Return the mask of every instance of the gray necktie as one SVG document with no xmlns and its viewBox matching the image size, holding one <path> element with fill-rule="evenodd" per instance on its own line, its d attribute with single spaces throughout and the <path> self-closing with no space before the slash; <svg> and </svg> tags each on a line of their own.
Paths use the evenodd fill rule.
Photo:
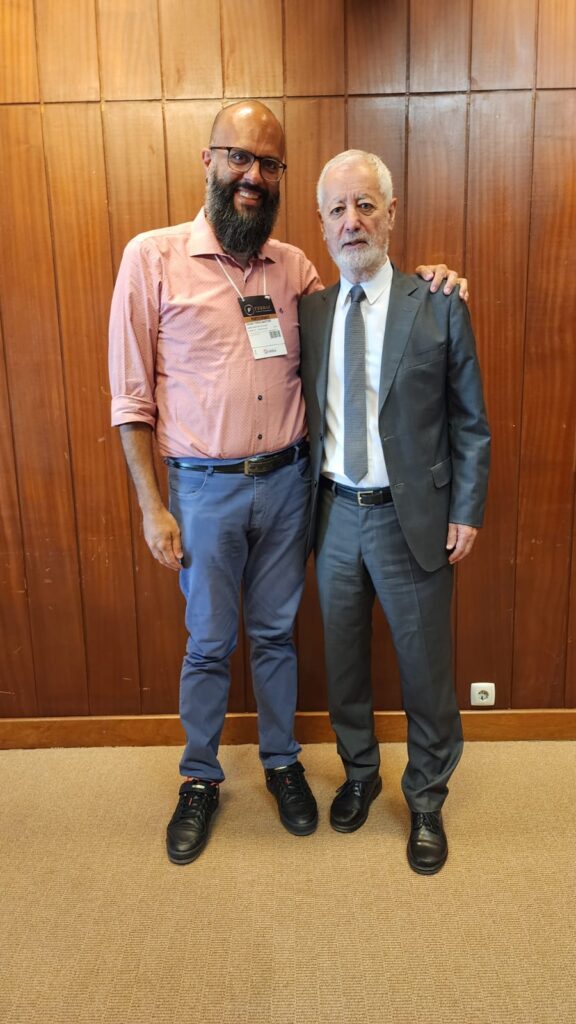
<svg viewBox="0 0 576 1024">
<path fill-rule="evenodd" d="M 365 336 L 364 322 L 360 305 L 365 296 L 362 286 L 357 284 L 350 291 L 350 306 L 345 323 L 344 366 L 344 472 L 353 482 L 358 483 L 366 474 L 368 469 L 367 450 Z"/>
</svg>

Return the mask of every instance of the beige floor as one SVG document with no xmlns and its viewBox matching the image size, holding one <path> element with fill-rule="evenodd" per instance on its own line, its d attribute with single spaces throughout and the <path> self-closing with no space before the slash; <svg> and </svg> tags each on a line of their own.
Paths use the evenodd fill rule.
<svg viewBox="0 0 576 1024">
<path fill-rule="evenodd" d="M 15 751 L 0 752 L 1 877 L 1 1024 L 153 1024 L 505 1024 L 572 1024 L 576 1019 L 576 743 L 470 743 L 453 782 L 445 817 L 450 843 L 449 862 L 439 875 L 427 879 L 410 872 L 405 857 L 407 816 L 398 786 L 405 756 L 401 744 L 382 748 L 385 792 L 374 804 L 367 826 L 351 836 L 336 835 L 328 826 L 328 806 L 341 774 L 332 745 L 307 746 L 302 756 L 321 807 L 321 823 L 315 836 L 292 838 L 279 826 L 274 804 L 263 785 L 254 746 L 223 748 L 223 762 L 228 776 L 209 848 L 193 866 L 175 867 L 164 857 L 164 826 L 176 800 L 176 748 Z"/>
</svg>

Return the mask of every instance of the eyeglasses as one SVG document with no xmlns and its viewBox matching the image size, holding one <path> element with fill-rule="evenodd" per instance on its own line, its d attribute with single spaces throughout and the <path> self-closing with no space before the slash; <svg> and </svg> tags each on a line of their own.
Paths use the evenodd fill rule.
<svg viewBox="0 0 576 1024">
<path fill-rule="evenodd" d="M 258 156 L 248 151 L 234 147 L 214 146 L 209 146 L 210 150 L 221 150 L 227 152 L 227 158 L 228 166 L 234 171 L 241 173 L 247 172 L 253 165 L 255 161 L 258 161 L 261 175 L 265 180 L 273 182 L 278 182 L 282 177 L 287 165 L 274 158 L 266 156 Z"/>
</svg>

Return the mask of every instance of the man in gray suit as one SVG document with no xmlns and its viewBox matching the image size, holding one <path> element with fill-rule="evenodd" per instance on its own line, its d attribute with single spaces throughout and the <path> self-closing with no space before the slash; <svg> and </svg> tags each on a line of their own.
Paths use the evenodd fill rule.
<svg viewBox="0 0 576 1024">
<path fill-rule="evenodd" d="M 382 789 L 371 689 L 371 615 L 375 595 L 387 616 L 400 668 L 404 708 L 408 722 L 408 762 L 401 785 L 412 816 L 407 859 L 416 873 L 433 874 L 443 866 L 448 850 L 441 811 L 450 777 L 462 753 L 462 729 L 453 686 L 450 611 L 454 565 L 470 552 L 482 521 L 487 485 L 490 442 L 474 340 L 467 308 L 454 294 L 432 293 L 420 278 L 403 274 L 390 264 L 387 253 L 396 207 L 390 174 L 378 156 L 353 150 L 337 156 L 324 167 L 318 185 L 319 213 L 328 250 L 341 271 L 340 284 L 300 300 L 302 358 L 301 371 L 308 419 L 314 488 L 311 546 L 315 541 L 317 578 L 324 626 L 330 715 L 347 778 L 331 806 L 330 822 L 336 831 L 351 832 L 365 824 L 371 803 Z"/>
</svg>

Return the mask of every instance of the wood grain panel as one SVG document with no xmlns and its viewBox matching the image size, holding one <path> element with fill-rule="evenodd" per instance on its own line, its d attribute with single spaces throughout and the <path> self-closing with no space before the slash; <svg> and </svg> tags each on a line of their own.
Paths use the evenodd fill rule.
<svg viewBox="0 0 576 1024">
<path fill-rule="evenodd" d="M 2 496 L 0 503 L 0 717 L 33 716 L 37 711 L 25 571 L 22 534 L 16 476 L 3 338 L 0 329 L 0 492 Z"/>
<path fill-rule="evenodd" d="M 355 0 L 346 0 L 346 44 L 348 79 L 347 86 L 349 93 L 383 94 L 404 92 L 406 88 L 407 72 L 408 15 L 408 0 L 389 0 L 385 5 L 379 0 L 365 0 L 360 4 Z"/>
<path fill-rule="evenodd" d="M 19 106 L 0 109 L 0 128 L 6 144 L 0 171 L 0 245 L 10 255 L 0 276 L 0 294 L 24 536 L 39 714 L 85 714 L 88 710 L 77 544 L 55 294 L 40 117 L 38 108 Z"/>
<path fill-rule="evenodd" d="M 100 716 L 39 719 L 0 719 L 0 750 L 119 746 L 183 746 L 184 738 L 181 723 L 176 715 L 141 715 L 137 716 Z M 576 712 L 564 709 L 546 710 L 489 710 L 463 711 L 462 718 L 465 741 L 557 740 L 567 741 L 576 739 Z M 327 712 L 303 712 L 296 713 L 295 732 L 300 743 L 335 743 Z M 256 714 L 231 714 L 227 715 L 222 735 L 222 745 L 256 743 L 258 739 Z M 375 716 L 376 735 L 381 743 L 406 742 L 406 719 L 403 711 L 377 712 Z"/>
<path fill-rule="evenodd" d="M 106 160 L 115 271 L 117 271 L 124 247 L 130 238 L 138 233 L 168 224 L 163 123 L 161 103 L 134 103 L 105 104 L 103 112 Z"/>
<path fill-rule="evenodd" d="M 307 0 L 291 0 L 285 6 L 285 50 L 286 94 L 290 96 L 342 94 L 345 87 L 344 19 L 344 0 L 317 0 L 312 4 Z"/>
<path fill-rule="evenodd" d="M 384 98 L 353 98 L 348 101 L 348 148 L 359 148 L 378 154 L 388 167 L 393 177 L 394 195 L 398 197 L 398 203 L 394 228 L 390 244 L 390 257 L 404 270 L 405 216 L 405 180 L 406 124 L 406 101 L 404 97 L 388 97 Z"/>
<path fill-rule="evenodd" d="M 487 93 L 474 95 L 471 102 L 466 269 L 472 285 L 472 315 L 482 369 L 493 444 L 487 518 L 472 556 L 459 566 L 457 592 L 457 675 L 460 706 L 469 707 L 471 682 L 486 680 L 496 683 L 497 706 L 509 706 L 512 674 L 515 549 L 524 344 L 527 257 L 529 233 L 533 102 L 531 93 L 520 92 L 512 94 Z"/>
<path fill-rule="evenodd" d="M 315 265 L 326 285 L 338 279 L 338 273 L 327 252 L 322 238 L 316 211 L 316 183 L 325 162 L 345 148 L 345 116 L 344 101 L 335 99 L 287 100 L 285 116 L 287 143 L 287 162 L 290 168 L 287 185 L 288 241 L 302 248 Z"/>
<path fill-rule="evenodd" d="M 576 3 L 572 0 L 540 0 L 539 7 L 538 57 L 537 84 L 539 88 L 549 88 L 574 87 L 576 83 Z"/>
<path fill-rule="evenodd" d="M 566 686 L 565 705 L 570 708 L 576 708 L 576 540 L 576 496 L 575 494 L 572 536 L 571 569 L 571 580 L 569 604 Z M 576 461 L 576 450 L 575 452 L 575 463 Z"/>
<path fill-rule="evenodd" d="M 36 25 L 41 93 L 43 101 L 88 100 L 98 100 L 100 95 L 95 8 L 93 0 L 36 0 Z"/>
<path fill-rule="evenodd" d="M 222 0 L 222 42 L 224 65 L 224 95 L 228 97 L 251 97 L 280 96 L 284 93 L 283 72 L 282 26 L 282 0 Z"/>
<path fill-rule="evenodd" d="M 504 16 L 501 2 L 497 0 L 474 0 L 473 10 L 471 85 L 473 89 L 531 88 L 534 83 L 535 71 L 537 0 L 508 0 Z"/>
<path fill-rule="evenodd" d="M 469 76 L 470 32 L 471 0 L 463 0 L 447 9 L 443 0 L 410 0 L 410 64 L 409 79 L 411 92 L 436 92 L 464 90 L 468 88 Z"/>
<path fill-rule="evenodd" d="M 161 80 L 157 0 L 98 0 L 102 96 L 111 99 L 148 99 L 158 98 L 162 95 Z"/>
<path fill-rule="evenodd" d="M 201 151 L 209 142 L 212 123 L 221 108 L 221 103 L 215 100 L 167 102 L 165 109 L 167 162 L 168 174 L 170 224 L 177 224 L 192 220 L 204 202 L 205 184 L 205 168 L 201 158 Z"/>
<path fill-rule="evenodd" d="M 115 266 L 117 270 L 125 243 L 137 233 L 167 225 L 168 220 L 162 112 L 160 103 L 114 103 L 104 107 L 104 134 L 110 205 L 110 220 Z M 178 683 L 185 640 L 183 625 L 183 603 L 176 575 L 160 566 L 153 558 L 144 540 L 140 513 L 134 493 L 130 488 L 141 678 L 142 710 L 146 713 L 177 709 Z M 164 497 L 167 502 L 165 466 L 157 458 L 157 470 Z M 115 430 L 115 444 L 121 444 Z"/>
<path fill-rule="evenodd" d="M 0 103 L 25 103 L 37 101 L 39 97 L 34 19 L 34 0 L 4 0 L 0 20 L 0 53 L 3 57 L 0 61 Z"/>
<path fill-rule="evenodd" d="M 141 517 L 136 500 L 132 493 L 132 516 L 134 540 L 134 554 L 136 578 L 136 606 L 139 640 L 141 695 L 142 712 L 147 714 L 173 712 L 178 710 L 179 679 L 187 637 L 184 625 L 184 601 L 179 588 L 176 574 L 160 566 L 153 558 L 143 538 Z M 168 503 L 165 468 L 162 464 L 158 465 L 157 470 L 165 503 Z"/>
<path fill-rule="evenodd" d="M 112 280 L 101 120 L 98 105 L 50 105 L 45 111 L 45 142 L 50 179 L 61 330 L 83 590 L 87 660 L 91 712 L 99 714 L 134 713 L 140 710 L 139 682 L 129 510 L 124 461 L 111 435 L 106 341 Z"/>
<path fill-rule="evenodd" d="M 220 97 L 222 93 L 222 72 L 220 10 L 217 3 L 206 4 L 204 0 L 159 0 L 162 76 L 165 96 L 170 98 L 207 97 Z"/>
<path fill-rule="evenodd" d="M 405 261 L 409 269 L 421 263 L 445 262 L 448 266 L 460 271 L 464 270 L 464 202 L 466 139 L 466 97 L 462 96 L 413 97 L 410 101 L 407 197 L 407 237 Z"/>
<path fill-rule="evenodd" d="M 576 91 L 539 93 L 536 113 L 525 362 L 518 531 L 513 706 L 552 707 L 564 704 L 567 631 L 567 608 L 570 580 L 574 490 L 574 443 L 576 424 L 576 409 L 574 401 L 574 324 L 576 320 L 576 297 L 571 266 L 576 225 L 576 182 L 572 171 L 576 158 L 576 141 L 573 130 L 576 119 Z"/>
</svg>

